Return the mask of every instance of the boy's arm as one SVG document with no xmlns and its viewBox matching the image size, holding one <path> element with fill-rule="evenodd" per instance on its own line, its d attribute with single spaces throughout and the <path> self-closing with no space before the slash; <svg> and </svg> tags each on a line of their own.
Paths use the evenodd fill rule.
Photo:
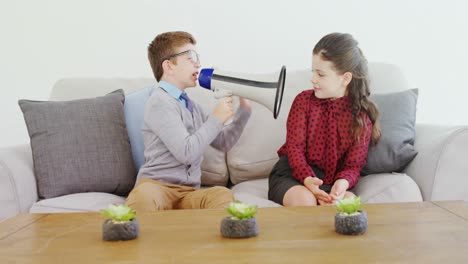
<svg viewBox="0 0 468 264">
<path fill-rule="evenodd" d="M 206 150 L 209 144 L 214 140 L 221 130 L 223 126 L 219 120 L 213 116 L 210 116 L 194 134 L 190 135 L 183 123 L 180 111 L 177 107 L 161 100 L 151 103 L 148 107 L 145 114 L 145 123 L 161 140 L 174 157 L 180 162 L 184 164 L 191 164 L 196 160 L 200 158 Z"/>
<path fill-rule="evenodd" d="M 229 151 L 235 144 L 238 140 L 249 119 L 251 114 L 251 110 L 250 106 L 246 106 L 242 104 L 241 105 L 236 112 L 231 123 L 223 128 L 221 131 L 211 144 L 215 148 L 224 152 Z"/>
</svg>

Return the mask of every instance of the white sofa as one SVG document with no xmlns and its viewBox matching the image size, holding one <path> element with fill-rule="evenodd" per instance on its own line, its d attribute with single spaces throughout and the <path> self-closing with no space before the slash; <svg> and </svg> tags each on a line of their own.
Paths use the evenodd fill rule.
<svg viewBox="0 0 468 264">
<path fill-rule="evenodd" d="M 415 145 L 418 155 L 405 169 L 403 173 L 387 173 L 367 176 L 361 178 L 355 190 L 366 203 L 406 202 L 426 200 L 468 200 L 467 175 L 468 163 L 463 161 L 468 152 L 468 126 L 443 126 L 427 124 L 417 124 Z M 254 104 L 253 113 L 238 143 L 226 154 L 210 149 L 206 152 L 203 167 L 202 183 L 209 185 L 216 184 L 231 186 L 237 199 L 264 207 L 280 205 L 267 200 L 268 174 L 278 158 L 276 152 L 284 141 L 286 133 L 285 124 L 288 112 L 293 99 L 301 90 L 308 89 L 310 85 L 310 70 L 287 72 L 284 100 L 279 118 L 274 120 L 271 113 L 261 105 Z M 78 193 L 38 201 L 31 150 L 29 144 L 0 148 L 0 220 L 21 213 L 45 213 L 95 211 L 105 208 L 110 203 L 123 203 L 126 198 L 106 193 Z M 52 89 L 50 100 L 68 100 L 100 96 L 117 89 L 123 89 L 129 93 L 156 83 L 151 79 L 137 79 L 73 78 L 59 80 Z M 410 89 L 401 71 L 394 65 L 372 62 L 369 66 L 371 77 L 371 88 L 373 93 L 384 93 Z M 193 99 L 209 108 L 214 105 L 213 94 L 203 89 L 196 88 L 187 90 Z M 422 88 L 419 93 L 425 94 Z"/>
</svg>

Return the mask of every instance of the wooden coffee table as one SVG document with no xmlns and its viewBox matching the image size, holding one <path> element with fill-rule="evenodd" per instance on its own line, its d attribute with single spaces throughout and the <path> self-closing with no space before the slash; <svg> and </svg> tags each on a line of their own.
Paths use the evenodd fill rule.
<svg viewBox="0 0 468 264">
<path fill-rule="evenodd" d="M 220 234 L 219 227 L 221 219 L 228 214 L 223 210 L 176 210 L 145 214 L 138 217 L 140 224 L 140 236 L 134 241 L 104 242 L 101 237 L 101 227 L 104 217 L 97 213 L 61 214 L 25 214 L 0 222 L 0 263 L 263 263 L 468 263 L 468 202 L 452 201 L 450 202 L 434 202 L 383 204 L 369 204 L 364 207 L 369 216 L 369 230 L 362 236 L 347 236 L 339 235 L 334 232 L 334 221 L 335 209 L 330 207 L 261 208 L 257 215 L 260 231 L 259 237 L 245 239 L 225 239 Z"/>
</svg>

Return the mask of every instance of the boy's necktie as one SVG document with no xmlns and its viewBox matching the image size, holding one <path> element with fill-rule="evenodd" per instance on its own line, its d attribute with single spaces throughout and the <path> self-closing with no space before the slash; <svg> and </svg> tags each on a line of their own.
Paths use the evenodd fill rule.
<svg viewBox="0 0 468 264">
<path fill-rule="evenodd" d="M 186 93 L 182 93 L 179 97 L 185 100 L 187 109 L 192 113 L 193 111 L 193 106 L 192 101 L 191 101 Z"/>
</svg>

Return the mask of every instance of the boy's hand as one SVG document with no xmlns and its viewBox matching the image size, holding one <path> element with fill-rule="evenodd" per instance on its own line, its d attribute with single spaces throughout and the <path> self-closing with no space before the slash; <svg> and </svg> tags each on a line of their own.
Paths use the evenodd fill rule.
<svg viewBox="0 0 468 264">
<path fill-rule="evenodd" d="M 252 111 L 252 108 L 250 100 L 243 98 L 244 97 L 239 97 L 240 107 L 241 107 L 250 112 Z"/>
<path fill-rule="evenodd" d="M 213 111 L 213 115 L 224 124 L 224 123 L 232 117 L 234 113 L 233 110 L 233 101 L 232 97 L 224 97 L 219 99 L 218 103 L 215 107 Z"/>
<path fill-rule="evenodd" d="M 315 177 L 307 177 L 304 181 L 304 186 L 313 193 L 319 203 L 321 201 L 326 203 L 330 203 L 332 201 L 331 198 L 328 193 L 320 189 L 319 190 L 319 186 L 323 184 L 323 181 Z"/>
<path fill-rule="evenodd" d="M 334 201 L 343 198 L 349 186 L 349 182 L 347 180 L 343 179 L 337 179 L 331 188 L 330 195 L 333 200 Z"/>
</svg>

